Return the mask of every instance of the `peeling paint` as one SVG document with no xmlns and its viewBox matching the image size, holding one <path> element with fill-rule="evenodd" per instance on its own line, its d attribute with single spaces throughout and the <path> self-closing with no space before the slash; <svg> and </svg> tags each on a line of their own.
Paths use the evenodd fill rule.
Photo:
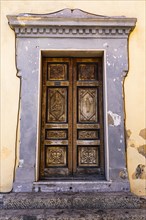
<svg viewBox="0 0 146 220">
<path fill-rule="evenodd" d="M 37 69 L 33 70 L 32 69 L 32 73 L 33 73 L 39 70 Z"/>
<path fill-rule="evenodd" d="M 121 123 L 121 116 L 120 116 L 117 114 L 110 111 L 108 111 L 108 118 L 109 120 L 108 121 L 109 125 L 114 126 L 119 126 Z"/>
<path fill-rule="evenodd" d="M 23 26 L 27 25 L 26 24 L 22 19 L 18 18 L 16 19 L 18 20 L 20 25 Z"/>
<path fill-rule="evenodd" d="M 142 145 L 138 147 L 138 152 L 145 157 L 146 157 L 146 145 Z"/>
<path fill-rule="evenodd" d="M 139 136 L 140 136 L 144 139 L 146 140 L 146 128 L 143 129 L 142 128 L 139 134 Z"/>
<path fill-rule="evenodd" d="M 24 161 L 25 160 L 21 159 L 19 161 L 19 167 L 23 167 L 24 163 Z"/>
<path fill-rule="evenodd" d="M 139 164 L 136 169 L 132 176 L 133 179 L 146 179 L 146 165 L 140 164 Z"/>
<path fill-rule="evenodd" d="M 108 46 L 108 43 L 104 43 L 103 46 L 106 47 Z"/>
<path fill-rule="evenodd" d="M 108 114 L 108 124 L 110 125 L 114 125 L 114 121 L 110 114 Z"/>
</svg>

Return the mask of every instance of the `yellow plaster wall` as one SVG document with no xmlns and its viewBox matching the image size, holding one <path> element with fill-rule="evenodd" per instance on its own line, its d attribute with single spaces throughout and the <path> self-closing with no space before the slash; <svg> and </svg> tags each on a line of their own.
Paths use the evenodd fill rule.
<svg viewBox="0 0 146 220">
<path fill-rule="evenodd" d="M 0 192 L 9 192 L 12 188 L 15 161 L 18 157 L 18 149 L 15 145 L 19 145 L 16 138 L 18 110 L 19 90 L 20 84 L 19 80 L 16 76 L 15 55 L 15 39 L 14 32 L 9 28 L 6 15 L 10 14 L 29 13 L 47 13 L 52 12 L 66 8 L 78 8 L 93 13 L 102 15 L 115 16 L 124 15 L 128 17 L 136 17 L 138 21 L 135 29 L 131 35 L 129 45 L 129 73 L 125 80 L 125 93 L 126 127 L 128 131 L 127 148 L 128 169 L 131 187 L 131 191 L 138 195 L 145 195 L 146 175 L 145 159 L 144 154 L 146 154 L 146 137 L 138 135 L 142 129 L 146 128 L 145 119 L 145 99 L 146 101 L 145 92 L 145 42 L 146 38 L 145 33 L 145 0 L 115 0 L 109 1 L 105 0 L 77 1 L 73 0 L 63 1 L 58 0 L 54 1 L 44 0 L 45 1 L 33 0 L 30 1 L 26 0 L 9 1 L 5 0 L 1 2 L 1 126 L 0 165 Z M 141 174 L 139 174 L 139 179 L 135 178 L 135 172 L 138 165 L 141 169 Z M 138 152 L 139 146 L 144 146 L 142 153 Z M 143 135 L 145 131 L 143 130 Z"/>
</svg>

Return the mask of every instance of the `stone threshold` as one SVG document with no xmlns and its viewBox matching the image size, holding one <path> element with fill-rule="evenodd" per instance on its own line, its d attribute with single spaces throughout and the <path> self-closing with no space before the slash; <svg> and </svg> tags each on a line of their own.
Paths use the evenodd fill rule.
<svg viewBox="0 0 146 220">
<path fill-rule="evenodd" d="M 74 180 L 64 180 L 62 181 L 50 180 L 48 181 L 42 181 L 34 182 L 33 185 L 33 191 L 38 192 L 118 192 L 122 191 L 125 192 L 130 192 L 130 189 L 129 182 L 125 181 L 121 182 L 103 181 L 97 180 L 99 181 L 92 181 L 82 180 L 84 181 L 78 180 L 80 181 Z M 24 190 L 24 187 L 23 188 Z"/>
</svg>

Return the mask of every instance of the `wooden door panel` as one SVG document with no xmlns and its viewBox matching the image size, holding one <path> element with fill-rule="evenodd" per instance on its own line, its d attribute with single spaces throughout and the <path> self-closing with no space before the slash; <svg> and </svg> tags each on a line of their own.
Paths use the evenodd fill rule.
<svg viewBox="0 0 146 220">
<path fill-rule="evenodd" d="M 103 152 L 103 142 L 101 134 L 100 136 L 100 131 L 102 127 L 103 123 L 102 116 L 102 91 L 101 93 L 102 88 L 101 67 L 101 60 L 96 58 L 77 58 L 73 60 L 74 64 L 73 89 L 75 99 L 73 104 L 74 108 L 74 121 L 73 125 L 74 129 L 74 133 L 73 144 L 74 142 L 73 153 L 74 156 L 73 161 L 73 169 L 74 175 L 82 176 L 90 174 L 99 176 L 104 171 Z"/>
<path fill-rule="evenodd" d="M 98 121 L 97 112 L 97 98 L 98 100 L 97 93 L 97 88 L 80 88 L 79 86 L 78 91 L 78 123 L 85 123 L 96 122 Z"/>
<path fill-rule="evenodd" d="M 92 140 L 100 138 L 99 137 L 98 130 L 78 130 L 78 140 L 87 140 L 85 139 L 89 140 L 92 139 Z"/>
<path fill-rule="evenodd" d="M 48 63 L 48 67 L 47 78 L 49 80 L 54 81 L 58 80 L 56 81 L 68 80 L 68 63 Z"/>
<path fill-rule="evenodd" d="M 43 85 L 42 94 L 42 117 L 41 140 L 41 161 L 40 178 L 45 179 L 51 177 L 62 176 L 66 176 L 72 173 L 71 166 L 72 168 L 72 133 L 71 128 L 72 120 L 72 116 L 69 115 L 69 111 L 71 111 L 72 105 L 68 99 L 69 95 L 72 99 L 72 82 L 69 76 L 70 68 L 69 66 L 70 60 L 66 58 L 66 59 L 45 58 L 43 61 L 43 72 L 42 81 Z"/>
<path fill-rule="evenodd" d="M 92 148 L 89 144 L 89 146 L 78 146 L 78 166 L 81 167 L 98 167 L 99 165 L 99 161 L 98 156 L 99 158 L 98 151 L 98 147 L 92 146 Z"/>
<path fill-rule="evenodd" d="M 50 88 L 47 88 L 47 101 L 46 105 L 47 113 L 47 122 L 53 123 L 54 122 L 62 123 L 67 122 L 67 102 L 68 104 L 67 96 L 67 92 L 68 94 L 67 88 L 60 88 L 56 87 L 52 88 L 48 87 Z"/>
<path fill-rule="evenodd" d="M 92 81 L 97 80 L 97 75 L 98 71 L 97 68 L 97 64 L 95 63 L 89 62 L 91 63 L 84 63 L 84 60 L 82 63 L 78 63 L 77 66 L 77 74 L 78 72 L 77 78 L 80 82 L 80 80 L 83 81 L 87 81 L 91 80 Z"/>
<path fill-rule="evenodd" d="M 57 130 L 53 129 L 55 130 L 50 129 L 46 129 L 46 132 L 45 139 L 50 140 L 63 139 L 61 140 L 67 139 L 67 130 Z"/>
<path fill-rule="evenodd" d="M 104 161 L 103 138 L 102 100 L 102 84 L 101 59 L 95 58 L 44 58 L 43 62 L 42 93 L 42 102 L 41 149 L 41 156 L 40 178 L 44 179 L 55 178 L 62 178 L 71 176 L 73 178 L 81 177 L 86 179 L 87 175 L 95 175 L 96 177 L 104 173 Z"/>
<path fill-rule="evenodd" d="M 56 166 L 54 167 L 66 166 L 67 164 L 67 151 L 66 146 L 46 146 L 46 153 L 45 151 L 46 159 L 46 167 L 52 167 Z"/>
</svg>

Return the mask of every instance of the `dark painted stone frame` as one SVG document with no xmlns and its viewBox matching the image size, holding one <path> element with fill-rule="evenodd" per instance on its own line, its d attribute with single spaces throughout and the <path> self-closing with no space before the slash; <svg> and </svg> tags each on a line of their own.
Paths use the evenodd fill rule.
<svg viewBox="0 0 146 220">
<path fill-rule="evenodd" d="M 17 192 L 46 191 L 129 191 L 129 183 L 126 168 L 125 147 L 124 108 L 123 82 L 128 70 L 128 39 L 131 32 L 134 28 L 136 23 L 136 18 L 114 17 L 101 16 L 87 13 L 77 9 L 73 10 L 65 9 L 58 12 L 41 15 L 31 14 L 7 15 L 10 27 L 15 31 L 16 39 L 16 58 L 18 75 L 21 79 L 21 97 L 20 130 L 20 156 L 19 165 L 17 169 L 13 187 L 13 191 Z M 47 182 L 42 182 L 38 180 L 39 148 L 40 106 L 41 76 L 41 61 L 43 56 L 60 56 L 103 57 L 104 97 L 104 132 L 105 154 L 105 161 L 106 181 L 63 181 L 57 182 L 53 181 Z"/>
</svg>

